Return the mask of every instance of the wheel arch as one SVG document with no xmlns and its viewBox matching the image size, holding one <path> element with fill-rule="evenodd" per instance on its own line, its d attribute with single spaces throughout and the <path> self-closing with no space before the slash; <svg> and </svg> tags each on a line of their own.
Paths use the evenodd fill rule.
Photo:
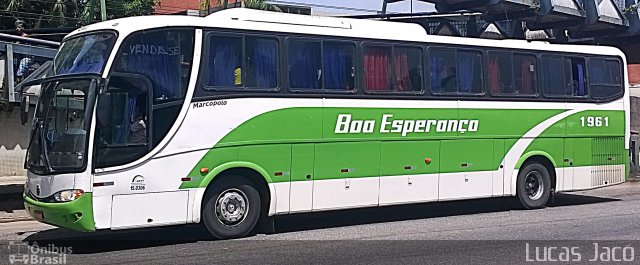
<svg viewBox="0 0 640 265">
<path fill-rule="evenodd" d="M 265 169 L 261 167 L 256 164 L 249 162 L 240 161 L 236 162 L 230 162 L 222 164 L 210 170 L 201 182 L 199 186 L 203 188 L 209 187 L 210 183 L 217 179 L 221 176 L 228 175 L 230 172 L 240 170 L 247 172 L 251 172 L 254 177 L 261 177 L 263 181 L 268 184 L 272 182 L 271 178 Z"/>
<path fill-rule="evenodd" d="M 194 205 L 194 221 L 199 222 L 201 217 L 203 206 L 206 202 L 205 198 L 211 187 L 216 183 L 230 177 L 239 175 L 250 181 L 259 192 L 262 202 L 262 213 L 271 216 L 275 214 L 275 201 L 276 197 L 275 190 L 270 184 L 272 180 L 265 169 L 255 164 L 250 162 L 230 162 L 218 166 L 213 169 L 207 174 L 199 185 L 200 191 Z"/>
<path fill-rule="evenodd" d="M 520 158 L 517 162 L 515 167 L 518 169 L 524 164 L 530 160 L 531 159 L 547 160 L 553 168 L 556 168 L 557 166 L 553 158 L 549 153 L 542 151 L 530 151 L 520 157 Z"/>
<path fill-rule="evenodd" d="M 552 157 L 548 153 L 541 151 L 532 151 L 522 156 L 518 161 L 515 168 L 518 168 L 518 173 L 513 175 L 512 184 L 512 192 L 514 196 L 516 193 L 517 178 L 520 172 L 524 165 L 531 163 L 536 162 L 544 166 L 548 171 L 550 176 L 551 186 L 552 192 L 555 192 L 557 185 L 557 181 L 556 170 L 557 166 Z"/>
</svg>

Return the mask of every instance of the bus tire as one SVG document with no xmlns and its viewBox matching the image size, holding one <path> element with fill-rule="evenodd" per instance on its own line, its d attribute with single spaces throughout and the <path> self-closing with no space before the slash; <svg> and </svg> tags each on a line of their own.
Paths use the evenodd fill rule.
<svg viewBox="0 0 640 265">
<path fill-rule="evenodd" d="M 238 238 L 246 236 L 253 230 L 260 216 L 261 209 L 261 199 L 258 190 L 254 187 L 250 181 L 240 176 L 227 176 L 219 182 L 212 183 L 211 189 L 206 193 L 205 202 L 202 211 L 203 223 L 211 235 L 219 239 L 225 239 Z"/>
<path fill-rule="evenodd" d="M 516 196 L 521 206 L 525 209 L 537 209 L 544 208 L 549 200 L 551 192 L 551 180 L 549 172 L 547 168 L 541 164 L 534 162 L 528 163 L 523 167 L 522 167 L 518 174 L 516 190 Z"/>
</svg>

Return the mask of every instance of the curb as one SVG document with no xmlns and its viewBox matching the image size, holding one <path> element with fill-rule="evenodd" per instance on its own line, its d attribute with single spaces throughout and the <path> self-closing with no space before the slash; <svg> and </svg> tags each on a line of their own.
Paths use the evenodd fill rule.
<svg viewBox="0 0 640 265">
<path fill-rule="evenodd" d="M 26 176 L 0 176 L 0 201 L 7 200 L 7 198 L 16 198 L 15 194 L 22 194 L 24 190 L 24 185 L 27 179 Z"/>
<path fill-rule="evenodd" d="M 625 181 L 628 182 L 640 182 L 640 177 L 630 177 Z"/>
<path fill-rule="evenodd" d="M 30 221 L 34 221 L 34 219 L 30 217 L 26 216 L 20 216 L 22 217 L 10 218 L 4 218 L 0 219 L 0 224 L 3 223 L 11 223 L 15 222 Z"/>
<path fill-rule="evenodd" d="M 0 184 L 0 195 L 4 194 L 8 194 L 23 193 L 24 189 L 24 185 L 23 183 L 21 184 Z"/>
<path fill-rule="evenodd" d="M 12 184 L 10 185 L 0 185 L 0 202 L 19 199 L 20 200 L 22 200 L 22 195 L 24 191 L 24 184 Z"/>
</svg>

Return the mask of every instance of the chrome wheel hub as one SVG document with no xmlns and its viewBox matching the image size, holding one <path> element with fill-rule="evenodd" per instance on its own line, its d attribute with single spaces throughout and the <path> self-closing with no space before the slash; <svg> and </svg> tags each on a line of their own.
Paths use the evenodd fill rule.
<svg viewBox="0 0 640 265">
<path fill-rule="evenodd" d="M 241 190 L 235 189 L 230 189 L 221 193 L 218 197 L 216 201 L 215 211 L 218 220 L 223 224 L 231 226 L 236 225 L 242 222 L 245 218 L 248 211 L 248 201 L 246 196 Z"/>
<path fill-rule="evenodd" d="M 544 185 L 541 174 L 537 171 L 533 171 L 528 173 L 525 179 L 525 191 L 528 197 L 533 200 L 537 200 L 541 198 L 544 191 Z"/>
</svg>

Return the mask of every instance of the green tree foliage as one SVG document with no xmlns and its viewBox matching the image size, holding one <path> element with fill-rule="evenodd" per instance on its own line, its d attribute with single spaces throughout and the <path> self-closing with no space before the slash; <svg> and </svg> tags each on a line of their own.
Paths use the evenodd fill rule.
<svg viewBox="0 0 640 265">
<path fill-rule="evenodd" d="M 0 27 L 7 29 L 15 28 L 18 24 L 22 24 L 24 28 L 65 27 L 76 27 L 92 23 L 100 20 L 100 0 L 0 0 Z M 106 0 L 107 16 L 109 19 L 132 16 L 153 14 L 153 8 L 159 0 Z"/>
<path fill-rule="evenodd" d="M 281 12 L 281 9 L 277 6 L 267 2 L 266 0 L 246 0 L 245 3 L 245 7 L 254 9 L 272 11 Z"/>
<path fill-rule="evenodd" d="M 639 5 L 640 4 L 634 4 L 624 9 L 624 13 L 636 14 L 638 13 Z"/>
<path fill-rule="evenodd" d="M 268 2 L 267 0 L 244 0 L 244 7 L 247 8 L 272 11 L 281 12 L 281 9 L 277 6 Z M 199 6 L 201 13 L 206 13 L 206 10 L 219 8 L 220 9 L 227 9 L 229 5 L 229 0 L 199 0 Z"/>
</svg>

